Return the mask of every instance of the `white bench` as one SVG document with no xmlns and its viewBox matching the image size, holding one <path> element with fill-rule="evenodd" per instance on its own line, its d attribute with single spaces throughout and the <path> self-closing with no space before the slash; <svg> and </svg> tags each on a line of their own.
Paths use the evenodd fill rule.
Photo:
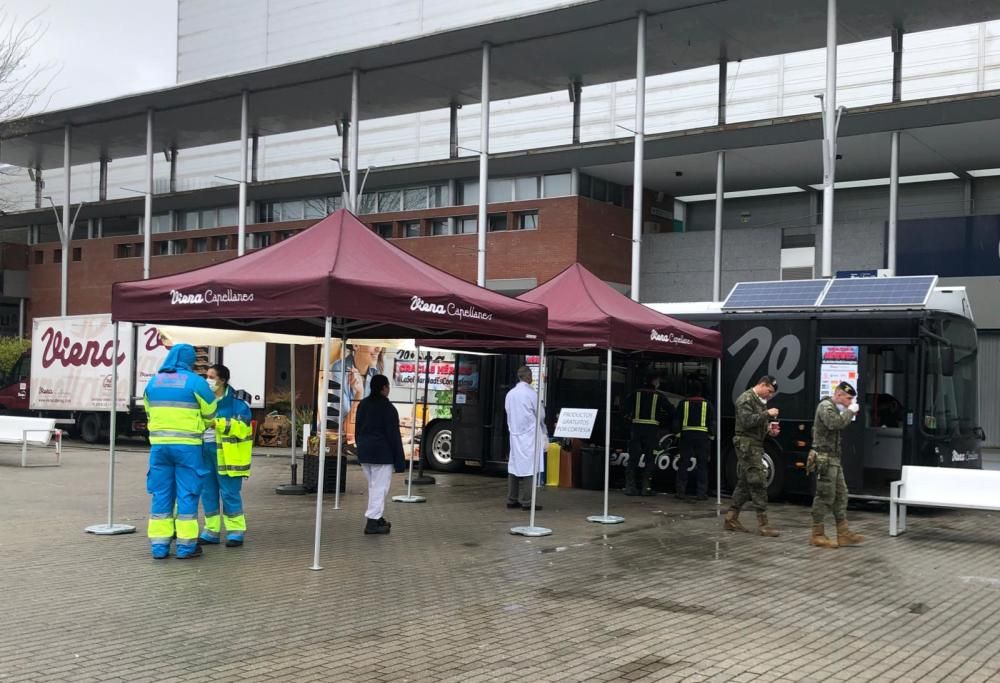
<svg viewBox="0 0 1000 683">
<path fill-rule="evenodd" d="M 16 416 L 0 416 L 0 443 L 21 444 L 21 467 L 28 467 L 27 458 L 29 445 L 40 446 L 50 446 L 54 441 L 56 457 L 56 462 L 52 464 L 29 465 L 34 467 L 45 466 L 59 466 L 61 462 L 61 453 L 62 431 L 55 427 L 56 420 L 49 418 L 26 417 Z"/>
<path fill-rule="evenodd" d="M 908 505 L 1000 511 L 1000 471 L 991 471 L 937 467 L 903 466 L 901 480 L 892 482 L 890 489 L 890 536 L 897 536 L 906 531 L 906 509 Z"/>
</svg>

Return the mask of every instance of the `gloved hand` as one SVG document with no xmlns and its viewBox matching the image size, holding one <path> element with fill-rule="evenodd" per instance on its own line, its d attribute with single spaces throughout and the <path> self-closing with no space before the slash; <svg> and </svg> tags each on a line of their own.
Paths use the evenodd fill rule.
<svg viewBox="0 0 1000 683">
<path fill-rule="evenodd" d="M 847 406 L 847 410 L 856 415 L 859 411 L 860 410 L 860 406 L 856 403 L 851 403 L 851 404 Z"/>
</svg>

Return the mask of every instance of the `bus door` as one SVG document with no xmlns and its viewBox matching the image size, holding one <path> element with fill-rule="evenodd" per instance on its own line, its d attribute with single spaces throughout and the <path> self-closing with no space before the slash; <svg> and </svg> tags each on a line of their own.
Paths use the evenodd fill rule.
<svg viewBox="0 0 1000 683">
<path fill-rule="evenodd" d="M 863 427 L 862 458 L 858 458 L 855 467 L 863 467 L 863 486 L 884 496 L 890 482 L 898 479 L 908 447 L 907 415 L 912 413 L 913 407 L 908 405 L 910 392 L 907 367 L 912 357 L 910 347 L 902 344 L 871 344 L 862 347 L 862 365 L 858 399 L 862 409 L 857 416 Z"/>
<path fill-rule="evenodd" d="M 484 425 L 484 404 L 481 391 L 483 372 L 483 362 L 485 357 L 459 354 L 455 362 L 455 372 L 454 395 L 452 411 L 452 421 L 453 457 L 459 460 L 478 462 L 483 461 Z"/>
</svg>

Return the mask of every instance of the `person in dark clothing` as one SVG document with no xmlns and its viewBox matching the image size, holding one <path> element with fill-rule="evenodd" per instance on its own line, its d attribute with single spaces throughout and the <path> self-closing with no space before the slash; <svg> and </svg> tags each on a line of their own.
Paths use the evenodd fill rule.
<svg viewBox="0 0 1000 683">
<path fill-rule="evenodd" d="M 715 437 L 715 410 L 712 404 L 702 396 L 702 385 L 698 382 L 692 382 L 688 389 L 688 396 L 677 407 L 676 418 L 680 439 L 675 495 L 679 498 L 687 498 L 688 471 L 692 458 L 695 463 L 695 498 L 700 501 L 707 500 L 708 471 L 707 473 L 712 441 Z"/>
<path fill-rule="evenodd" d="M 658 390 L 660 378 L 654 373 L 647 375 L 645 386 L 636 392 L 628 409 L 631 421 L 631 430 L 629 448 L 629 456 L 626 469 L 626 495 L 654 495 L 652 488 L 652 479 L 656 465 L 653 451 L 658 445 L 660 427 L 670 427 L 672 423 L 673 409 L 667 397 Z M 640 483 L 638 474 L 642 468 L 642 478 Z M 640 460 L 644 464 L 640 468 Z"/>
<path fill-rule="evenodd" d="M 369 495 L 364 534 L 386 534 L 390 532 L 391 525 L 383 516 L 385 499 L 390 487 L 393 472 L 404 472 L 404 455 L 398 413 L 388 398 L 390 389 L 388 377 L 374 374 L 370 383 L 371 390 L 369 395 L 361 401 L 356 414 L 356 434 L 358 459 L 367 478 Z"/>
</svg>

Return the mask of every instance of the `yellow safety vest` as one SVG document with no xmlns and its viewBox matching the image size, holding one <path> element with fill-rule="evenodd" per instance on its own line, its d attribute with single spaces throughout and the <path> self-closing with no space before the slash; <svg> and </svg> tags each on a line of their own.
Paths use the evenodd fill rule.
<svg viewBox="0 0 1000 683">
<path fill-rule="evenodd" d="M 249 424 L 230 418 L 219 418 L 216 422 L 216 437 L 218 445 L 217 454 L 217 470 L 219 475 L 235 477 L 248 477 L 250 473 L 252 454 L 252 429 Z"/>
<path fill-rule="evenodd" d="M 634 424 L 658 425 L 657 414 L 657 404 L 659 396 L 657 392 L 649 392 L 637 391 L 635 395 L 635 405 L 632 422 Z M 649 393 L 653 396 L 650 406 L 649 418 L 644 418 L 640 415 L 642 394 Z"/>
<path fill-rule="evenodd" d="M 707 419 L 707 409 L 708 405 L 707 401 L 701 400 L 700 420 L 698 424 L 690 424 L 689 419 L 691 415 L 690 412 L 691 401 L 686 399 L 683 403 L 683 414 L 682 431 L 693 431 L 708 432 Z"/>
</svg>

